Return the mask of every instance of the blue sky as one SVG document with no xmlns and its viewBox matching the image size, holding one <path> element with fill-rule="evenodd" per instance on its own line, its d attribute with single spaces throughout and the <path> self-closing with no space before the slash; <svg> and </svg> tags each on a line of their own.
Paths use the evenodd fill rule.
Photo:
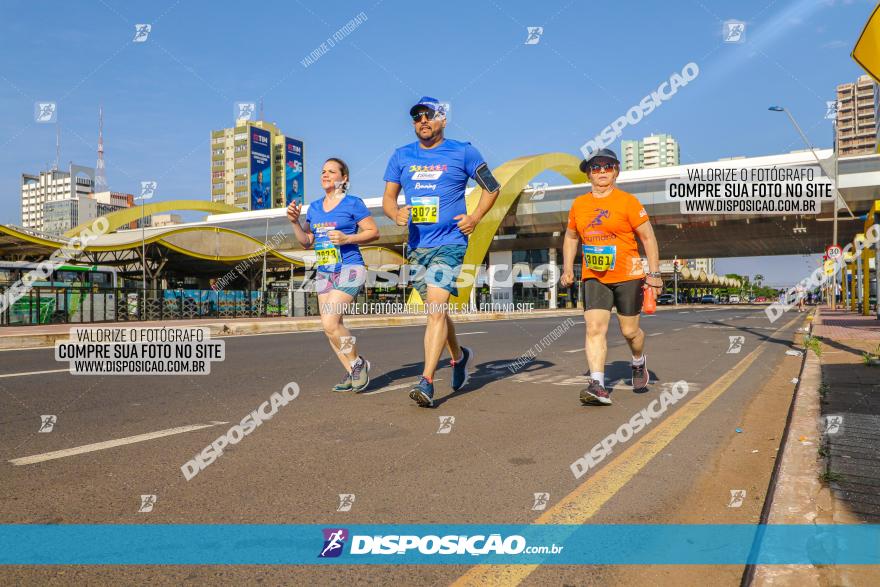
<svg viewBox="0 0 880 587">
<path fill-rule="evenodd" d="M 580 146 L 689 61 L 700 65 L 701 75 L 621 138 L 640 138 L 652 132 L 672 133 L 680 142 L 683 162 L 784 152 L 804 146 L 784 116 L 766 111 L 771 103 L 789 107 L 815 146 L 831 146 L 831 125 L 823 116 L 836 84 L 854 80 L 861 72 L 848 55 L 874 4 L 864 0 L 631 1 L 626 3 L 457 1 L 421 5 L 395 0 L 371 2 L 223 2 L 153 1 L 16 2 L 4 1 L 0 58 L 0 223 L 20 223 L 19 182 L 21 172 L 37 172 L 51 164 L 55 155 L 55 126 L 34 122 L 34 101 L 57 101 L 62 134 L 62 168 L 70 161 L 95 165 L 98 105 L 104 105 L 105 155 L 110 189 L 134 193 L 145 178 L 159 181 L 157 199 L 209 198 L 209 131 L 231 125 L 234 102 L 264 100 L 266 117 L 288 134 L 306 141 L 306 200 L 315 199 L 321 162 L 330 155 L 346 158 L 352 170 L 352 192 L 367 197 L 381 194 L 383 169 L 394 147 L 413 140 L 406 110 L 424 93 L 452 103 L 447 136 L 474 142 L 493 167 L 520 155 L 553 151 L 577 153 Z M 816 266 L 811 258 L 722 261 L 720 270 L 771 273 L 792 282 Z M 368 19 L 307 68 L 300 61 L 361 11 Z M 724 44 L 721 37 L 722 20 L 746 21 L 746 43 Z M 132 43 L 136 23 L 150 23 L 153 29 L 145 43 Z M 527 25 L 545 27 L 539 44 L 525 45 Z"/>
</svg>

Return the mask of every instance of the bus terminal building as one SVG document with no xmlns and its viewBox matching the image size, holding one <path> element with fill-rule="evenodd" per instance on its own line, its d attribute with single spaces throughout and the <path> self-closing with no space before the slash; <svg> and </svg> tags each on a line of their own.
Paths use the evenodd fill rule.
<svg viewBox="0 0 880 587">
<path fill-rule="evenodd" d="M 86 322 L 90 321 L 252 315 L 300 315 L 316 313 L 316 296 L 303 289 L 315 260 L 312 252 L 303 250 L 294 237 L 284 207 L 244 211 L 221 201 L 173 200 L 108 213 L 109 231 L 89 240 L 77 258 L 66 260 L 64 264 L 91 267 L 92 271 L 72 271 L 32 285 L 37 292 L 21 298 L 1 315 L 2 324 L 29 324 L 53 321 Z M 562 152 L 516 158 L 493 170 L 503 187 L 495 206 L 471 235 L 465 265 L 473 266 L 473 286 L 461 291 L 457 303 L 531 303 L 536 308 L 575 307 L 583 297 L 578 284 L 570 288 L 535 286 L 543 269 L 562 264 L 562 242 L 573 199 L 591 189 L 578 167 L 580 158 Z M 645 207 L 655 229 L 662 259 L 684 261 L 677 272 L 671 261 L 661 264 L 664 280 L 692 293 L 739 287 L 740 283 L 687 264 L 688 259 L 819 253 L 832 241 L 831 205 L 814 216 L 767 216 L 682 214 L 678 204 L 666 198 L 666 180 L 682 177 L 691 167 L 800 167 L 817 165 L 811 151 L 621 172 L 618 187 L 635 195 Z M 0 225 L 0 289 L 7 288 L 32 266 L 67 245 L 85 226 L 77 227 L 59 237 L 12 225 Z M 868 155 L 839 161 L 840 190 L 856 221 L 839 221 L 839 242 L 847 243 L 863 230 L 862 219 L 874 210 L 876 185 L 880 185 L 880 155 Z M 380 239 L 364 249 L 364 258 L 372 273 L 398 271 L 406 256 L 406 230 L 383 216 L 380 197 L 364 198 L 379 228 Z M 184 210 L 208 212 L 202 221 L 160 227 L 131 229 L 131 223 L 143 216 Z M 405 301 L 412 291 L 402 286 L 382 287 L 382 280 L 370 280 L 359 301 Z M 469 210 L 475 206 L 481 191 L 476 187 L 467 194 Z M 551 172 L 563 176 L 559 183 L 539 182 Z M 830 149 L 816 152 L 826 162 L 832 158 Z"/>
</svg>

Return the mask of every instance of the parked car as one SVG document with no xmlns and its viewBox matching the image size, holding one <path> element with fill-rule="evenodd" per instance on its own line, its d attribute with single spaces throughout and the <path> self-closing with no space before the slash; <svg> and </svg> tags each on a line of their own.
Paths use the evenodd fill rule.
<svg viewBox="0 0 880 587">
<path fill-rule="evenodd" d="M 767 298 L 763 296 L 759 296 L 753 300 L 757 303 L 762 303 L 767 302 Z"/>
<path fill-rule="evenodd" d="M 739 295 L 735 294 L 731 294 L 729 297 L 729 303 L 732 304 L 738 304 L 740 303 L 740 299 Z"/>
<path fill-rule="evenodd" d="M 718 303 L 722 304 L 726 304 L 729 303 L 729 299 L 727 294 L 722 294 L 718 296 Z"/>
<path fill-rule="evenodd" d="M 659 296 L 658 295 L 657 302 L 658 305 L 674 305 L 674 295 L 672 294 L 666 293 Z"/>
<path fill-rule="evenodd" d="M 701 297 L 700 303 L 705 304 L 714 304 L 718 303 L 717 298 L 713 295 L 709 294 L 707 294 Z"/>
</svg>

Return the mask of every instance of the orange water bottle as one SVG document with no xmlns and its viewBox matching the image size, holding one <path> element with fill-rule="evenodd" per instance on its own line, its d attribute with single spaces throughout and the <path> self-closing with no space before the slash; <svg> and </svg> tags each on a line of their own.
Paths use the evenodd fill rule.
<svg viewBox="0 0 880 587">
<path fill-rule="evenodd" d="M 654 314 L 656 310 L 656 295 L 653 287 L 645 285 L 643 286 L 644 290 L 642 311 L 646 314 Z"/>
</svg>

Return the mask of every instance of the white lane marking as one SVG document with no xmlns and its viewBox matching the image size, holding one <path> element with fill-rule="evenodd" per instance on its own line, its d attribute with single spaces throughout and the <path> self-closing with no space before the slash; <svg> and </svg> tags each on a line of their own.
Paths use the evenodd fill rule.
<svg viewBox="0 0 880 587">
<path fill-rule="evenodd" d="M 20 372 L 5 374 L 0 374 L 0 378 L 4 378 L 24 376 L 45 374 L 63 372 L 68 372 L 69 374 L 70 368 L 64 368 L 62 369 L 50 370 L 27 372 Z"/>
<path fill-rule="evenodd" d="M 690 313 L 690 311 L 680 311 L 677 313 L 682 314 Z"/>
<path fill-rule="evenodd" d="M 27 465 L 82 454 L 155 439 L 211 427 L 218 425 L 228 424 L 228 422 L 213 421 L 209 424 L 192 425 L 163 430 L 107 441 L 84 445 L 77 447 L 13 459 L 8 462 L 14 465 Z"/>
<path fill-rule="evenodd" d="M 373 391 L 360 393 L 355 395 L 368 396 L 375 395 L 387 392 L 406 388 L 410 388 L 414 386 L 414 383 L 410 382 L 411 383 L 406 383 L 393 385 Z M 435 382 L 444 380 L 441 378 L 435 378 L 433 381 Z"/>
<path fill-rule="evenodd" d="M 661 332 L 655 332 L 657 333 L 652 333 L 647 336 L 654 336 L 664 334 Z"/>
<path fill-rule="evenodd" d="M 675 328 L 674 331 L 679 331 L 683 329 L 683 327 L 681 328 Z"/>
<path fill-rule="evenodd" d="M 460 333 L 456 333 L 456 336 L 461 336 L 473 334 L 484 334 L 488 332 L 486 331 L 477 331 L 473 332 L 468 332 Z"/>
<path fill-rule="evenodd" d="M 581 347 L 581 348 L 564 351 L 566 353 L 572 353 L 581 352 L 586 350 L 585 347 Z"/>
</svg>

